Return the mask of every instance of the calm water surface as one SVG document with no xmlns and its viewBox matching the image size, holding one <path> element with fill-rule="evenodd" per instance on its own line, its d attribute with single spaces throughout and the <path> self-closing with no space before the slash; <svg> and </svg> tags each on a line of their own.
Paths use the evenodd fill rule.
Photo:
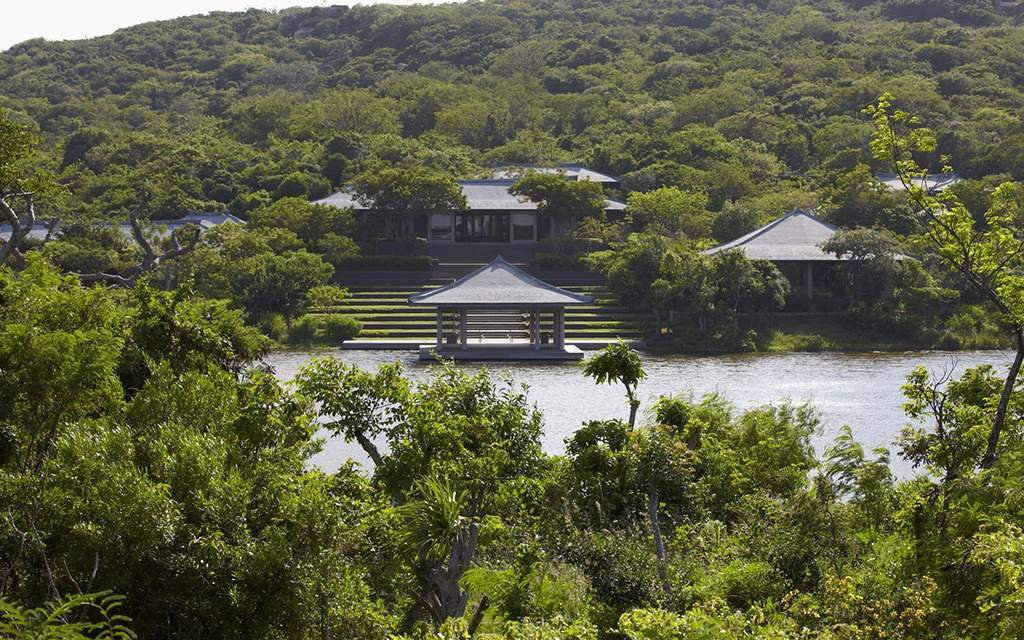
<svg viewBox="0 0 1024 640">
<path fill-rule="evenodd" d="M 788 400 L 812 403 L 820 412 L 822 427 L 814 442 L 819 453 L 830 443 L 843 425 L 850 425 L 856 437 L 867 449 L 890 445 L 907 421 L 902 411 L 900 388 L 909 372 L 920 363 L 936 374 L 951 369 L 957 372 L 979 364 L 990 364 L 1004 372 L 1013 355 L 1007 352 L 985 351 L 977 352 L 921 352 L 853 354 L 829 353 L 760 354 L 706 357 L 643 355 L 648 378 L 639 386 L 644 408 L 656 397 L 668 394 L 693 393 L 696 397 L 715 391 L 742 409 Z M 628 409 L 620 386 L 599 386 L 581 375 L 579 363 L 492 363 L 462 365 L 472 372 L 485 365 L 495 375 L 507 375 L 529 387 L 529 397 L 543 413 L 545 426 L 543 445 L 548 453 L 563 453 L 565 439 L 587 419 L 628 418 Z M 281 379 L 290 380 L 306 360 L 318 355 L 332 355 L 364 368 L 375 368 L 382 362 L 401 361 L 412 380 L 428 376 L 431 367 L 417 362 L 415 352 L 393 351 L 326 351 L 278 351 L 267 358 Z M 358 445 L 334 437 L 313 461 L 330 472 L 350 457 L 367 465 L 367 459 Z M 907 477 L 914 472 L 894 454 L 893 464 L 900 476 Z"/>
</svg>

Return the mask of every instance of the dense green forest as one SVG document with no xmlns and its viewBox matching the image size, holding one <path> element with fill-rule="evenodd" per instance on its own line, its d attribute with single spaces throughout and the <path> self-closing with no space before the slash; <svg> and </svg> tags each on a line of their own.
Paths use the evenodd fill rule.
<svg viewBox="0 0 1024 640">
<path fill-rule="evenodd" d="M 72 189 L 71 208 L 101 213 L 126 205 L 141 182 L 151 183 L 147 206 L 153 215 L 175 217 L 185 208 L 245 211 L 278 196 L 322 196 L 374 162 L 435 168 L 464 177 L 491 163 L 577 161 L 624 177 L 624 192 L 671 186 L 706 191 L 708 211 L 729 213 L 719 224 L 723 235 L 743 212 L 763 219 L 795 205 L 823 204 L 837 222 L 866 226 L 893 215 L 865 185 L 858 163 L 874 164 L 866 146 L 871 133 L 859 111 L 886 90 L 939 133 L 939 145 L 929 164 L 940 169 L 939 154 L 948 154 L 962 175 L 985 182 L 994 175 L 1023 179 L 1024 33 L 1019 18 L 998 14 L 989 0 L 782 1 L 778 2 L 576 2 L 489 1 L 437 6 L 292 9 L 284 12 L 217 13 L 125 28 L 109 36 L 76 42 L 27 41 L 0 54 L 0 106 L 41 131 L 47 159 Z"/>
<path fill-rule="evenodd" d="M 877 3 L 485 2 L 433 7 L 360 7 L 218 14 L 136 27 L 82 43 L 27 42 L 0 55 L 0 213 L 8 220 L 61 217 L 63 234 L 42 244 L 0 243 L 0 638 L 39 638 L 551 640 L 1018 638 L 1024 636 L 1024 221 L 1023 32 L 1007 3 L 891 0 Z M 346 295 L 331 279 L 370 246 L 351 212 L 309 204 L 309 199 L 348 182 L 367 193 L 439 202 L 454 198 L 453 180 L 497 162 L 577 161 L 620 174 L 634 220 L 587 220 L 579 238 L 590 264 L 635 305 L 692 314 L 730 340 L 746 341 L 738 315 L 775 309 L 789 288 L 776 269 L 729 252 L 707 259 L 696 250 L 798 205 L 814 205 L 844 228 L 830 249 L 848 255 L 864 321 L 979 339 L 983 330 L 1016 350 L 1008 371 L 982 367 L 947 376 L 916 369 L 903 386 L 907 424 L 890 450 L 864 451 L 851 424 L 821 455 L 810 444 L 819 426 L 815 408 L 784 403 L 740 411 L 716 396 L 677 395 L 640 405 L 644 360 L 622 341 L 585 360 L 578 381 L 621 391 L 629 416 L 569 425 L 564 456 L 541 450 L 544 417 L 517 383 L 443 364 L 416 384 L 395 364 L 367 372 L 330 358 L 313 359 L 287 384 L 262 363 L 275 332 L 344 337 L 357 330 L 342 318 L 314 321 L 309 313 Z M 92 218 L 171 218 L 190 208 L 231 208 L 249 224 L 159 239 L 80 223 Z M 907 181 L 950 162 L 969 180 L 944 193 L 885 191 L 870 176 L 891 169 Z M 374 466 L 327 473 L 310 464 L 323 431 L 359 444 Z M 585 205 L 594 194 L 557 184 L 565 201 Z M 532 173 L 515 187 L 540 193 L 554 184 Z M 889 466 L 897 455 L 918 475 L 897 481 Z"/>
</svg>

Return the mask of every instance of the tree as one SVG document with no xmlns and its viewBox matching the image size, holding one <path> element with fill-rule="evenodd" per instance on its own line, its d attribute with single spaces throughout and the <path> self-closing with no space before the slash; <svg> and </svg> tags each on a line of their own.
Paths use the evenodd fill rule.
<svg viewBox="0 0 1024 640">
<path fill-rule="evenodd" d="M 359 442 L 375 464 L 373 477 L 399 509 L 410 570 L 415 578 L 412 604 L 405 615 L 407 627 L 426 616 L 437 626 L 464 613 L 468 600 L 461 580 L 475 559 L 479 527 L 485 518 L 511 518 L 522 505 L 503 502 L 503 495 L 539 473 L 543 463 L 539 445 L 540 415 L 530 407 L 522 389 L 494 384 L 485 371 L 471 377 L 450 365 L 443 366 L 434 377 L 412 389 L 397 365 L 384 365 L 374 375 L 330 358 L 314 359 L 300 371 L 295 382 L 302 395 L 318 403 L 326 428 Z M 383 454 L 376 444 L 381 438 L 388 446 Z"/>
<path fill-rule="evenodd" d="M 675 187 L 665 187 L 645 193 L 635 192 L 630 194 L 627 203 L 628 210 L 636 220 L 650 230 L 676 236 L 681 234 L 691 239 L 700 239 L 709 236 L 711 216 L 707 211 L 707 196 L 699 192 L 687 192 Z"/>
<path fill-rule="evenodd" d="M 538 214 L 548 216 L 552 221 L 552 234 L 557 235 L 566 233 L 569 226 L 586 217 L 603 218 L 606 200 L 600 183 L 587 180 L 570 180 L 558 173 L 547 173 L 535 171 L 527 171 L 524 175 L 514 182 L 509 190 L 512 194 L 524 197 L 536 203 Z"/>
<path fill-rule="evenodd" d="M 234 298 L 247 310 L 253 313 L 268 312 L 279 312 L 290 318 L 304 308 L 308 291 L 327 283 L 333 273 L 333 267 L 316 254 L 303 250 L 289 252 L 279 255 L 269 253 L 259 254 L 244 258 L 227 267 L 227 275 Z"/>
<path fill-rule="evenodd" d="M 836 225 L 844 228 L 881 226 L 899 233 L 906 233 L 914 231 L 914 219 L 906 214 L 897 193 L 880 183 L 867 165 L 859 164 L 851 171 L 842 175 L 828 188 L 826 212 L 829 221 Z"/>
<path fill-rule="evenodd" d="M 293 232 L 310 249 L 318 249 L 321 241 L 330 234 L 345 236 L 350 235 L 355 231 L 355 222 L 350 211 L 327 205 L 319 205 L 311 203 L 302 198 L 287 197 L 254 209 L 250 214 L 248 225 L 263 232 L 269 229 L 283 229 Z"/>
<path fill-rule="evenodd" d="M 10 235 L 0 246 L 0 266 L 7 264 L 9 259 L 13 259 L 15 268 L 23 268 L 26 243 L 36 223 L 36 203 L 42 199 L 60 197 L 62 189 L 57 185 L 53 175 L 32 165 L 40 160 L 35 155 L 36 138 L 28 127 L 11 119 L 5 110 L 0 109 L 0 218 L 10 226 Z M 55 217 L 48 221 L 46 239 L 50 238 L 58 222 Z"/>
<path fill-rule="evenodd" d="M 629 425 L 631 429 L 635 426 L 637 413 L 640 403 L 637 393 L 637 386 L 646 376 L 640 355 L 621 339 L 609 345 L 597 354 L 586 359 L 583 364 L 584 375 L 593 378 L 597 384 L 621 383 L 624 387 L 629 406 Z"/>
<path fill-rule="evenodd" d="M 369 168 L 353 178 L 351 183 L 356 199 L 363 205 L 385 217 L 385 238 L 412 237 L 413 215 L 438 211 L 464 210 L 467 204 L 460 187 L 450 175 L 425 167 L 401 167 L 379 164 Z"/>
<path fill-rule="evenodd" d="M 949 314 L 958 292 L 942 287 L 918 260 L 900 253 L 901 244 L 897 237 L 886 229 L 861 229 L 841 230 L 822 246 L 823 250 L 844 258 L 837 268 L 844 289 L 836 292 L 846 296 L 850 302 L 848 310 L 866 326 L 904 335 L 922 341 L 934 334 L 944 318 Z"/>
<path fill-rule="evenodd" d="M 247 369 L 243 345 L 233 344 L 231 333 L 239 316 L 221 303 L 189 300 L 183 293 L 157 293 L 142 285 L 130 291 L 84 286 L 73 277 L 62 277 L 33 254 L 22 273 L 0 272 L 0 362 L 5 384 L 0 387 L 0 491 L 5 507 L 0 523 L 0 591 L 5 599 L 33 606 L 48 597 L 110 589 L 125 596 L 123 608 L 141 637 L 175 637 L 202 629 L 218 637 L 330 635 L 337 629 L 382 640 L 393 622 L 369 589 L 367 575 L 354 560 L 372 550 L 356 530 L 364 515 L 388 508 L 368 482 L 346 466 L 331 476 L 307 466 L 308 457 L 320 448 L 307 401 L 285 390 L 269 373 Z M 74 637 L 75 622 L 97 621 L 78 609 L 65 613 L 73 624 L 44 637 Z M 52 609 L 14 612 L 35 633 Z"/>
<path fill-rule="evenodd" d="M 1007 183 L 997 188 L 983 228 L 976 225 L 973 216 L 952 190 L 932 194 L 921 187 L 921 181 L 928 171 L 917 163 L 914 155 L 931 153 L 937 148 L 934 133 L 922 126 L 919 119 L 893 107 L 893 97 L 886 93 L 866 112 L 873 118 L 876 130 L 871 147 L 877 159 L 891 164 L 924 226 L 923 239 L 946 267 L 959 275 L 967 285 L 990 302 L 1013 337 L 1016 353 L 1005 379 L 997 410 L 993 417 L 985 451 L 978 462 L 982 469 L 991 468 L 995 463 L 1011 397 L 1024 359 L 1024 226 L 1020 223 L 1024 212 L 1024 190 L 1018 185 Z"/>
<path fill-rule="evenodd" d="M 120 268 L 113 272 L 100 272 L 79 274 L 80 281 L 90 283 L 97 282 L 120 286 L 133 286 L 141 276 L 153 271 L 166 262 L 191 253 L 197 245 L 201 231 L 196 224 L 173 230 L 169 237 L 170 248 L 159 253 L 154 249 L 153 244 L 143 231 L 138 215 L 138 209 L 134 209 L 128 216 L 133 238 L 142 252 L 141 261 L 136 264 Z M 183 235 L 186 239 L 186 244 L 181 245 Z"/>
</svg>

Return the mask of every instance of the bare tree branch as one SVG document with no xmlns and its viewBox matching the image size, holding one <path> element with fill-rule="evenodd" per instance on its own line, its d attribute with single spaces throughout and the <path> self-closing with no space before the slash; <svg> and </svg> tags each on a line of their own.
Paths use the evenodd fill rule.
<svg viewBox="0 0 1024 640">
<path fill-rule="evenodd" d="M 198 226 L 194 228 L 198 231 L 191 234 L 184 245 L 181 245 L 180 232 L 195 226 L 190 225 L 174 230 L 170 236 L 171 248 L 163 253 L 157 253 L 154 249 L 151 242 L 145 237 L 138 215 L 138 208 L 134 208 L 129 215 L 129 222 L 131 226 L 132 236 L 144 253 L 139 264 L 120 270 L 116 273 L 102 272 L 77 275 L 82 283 L 95 283 L 100 282 L 115 286 L 122 286 L 129 287 L 133 286 L 139 277 L 151 271 L 167 260 L 171 260 L 187 254 L 194 250 L 199 240 Z"/>
<path fill-rule="evenodd" d="M 19 192 L 0 195 L 0 213 L 11 227 L 11 235 L 4 244 L 0 246 L 0 264 L 5 263 L 9 258 L 13 257 L 15 261 L 15 268 L 21 270 L 24 266 L 24 255 L 22 251 L 22 244 L 29 235 L 36 221 L 34 206 L 34 192 Z M 13 204 L 8 200 L 18 197 L 24 197 L 26 201 L 26 213 L 24 221 L 15 210 Z"/>
</svg>

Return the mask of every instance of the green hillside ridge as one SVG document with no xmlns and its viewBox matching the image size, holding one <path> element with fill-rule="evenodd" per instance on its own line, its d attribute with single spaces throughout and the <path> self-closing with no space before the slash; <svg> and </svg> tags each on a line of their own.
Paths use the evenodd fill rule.
<svg viewBox="0 0 1024 640">
<path fill-rule="evenodd" d="M 1019 16 L 1002 15 L 991 2 L 934 0 L 763 2 L 534 1 L 398 7 L 385 5 L 220 13 L 138 25 L 101 38 L 66 42 L 26 41 L 0 54 L 0 105 L 41 132 L 47 158 L 72 189 L 66 209 L 105 214 L 132 201 L 137 176 L 145 176 L 152 215 L 174 217 L 186 209 L 229 209 L 239 215 L 277 196 L 325 196 L 375 160 L 435 168 L 466 177 L 495 162 L 576 162 L 624 176 L 624 193 L 670 185 L 708 191 L 708 216 L 722 238 L 797 205 L 821 204 L 835 222 L 852 225 L 891 221 L 883 196 L 858 189 L 857 163 L 873 164 L 867 145 L 871 129 L 859 111 L 885 90 L 893 92 L 900 106 L 920 115 L 939 133 L 940 146 L 929 162 L 937 171 L 940 154 L 949 154 L 962 176 L 983 180 L 995 174 L 1024 178 L 1024 93 L 1024 31 Z"/>
</svg>

